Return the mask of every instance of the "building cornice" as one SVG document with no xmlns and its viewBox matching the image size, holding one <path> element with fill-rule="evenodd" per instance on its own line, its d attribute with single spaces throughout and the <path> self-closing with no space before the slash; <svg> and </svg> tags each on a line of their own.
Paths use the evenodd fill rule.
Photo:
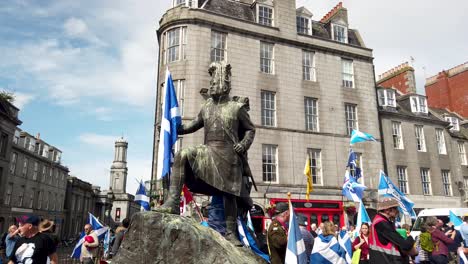
<svg viewBox="0 0 468 264">
<path fill-rule="evenodd" d="M 427 123 L 436 124 L 440 125 L 444 127 L 448 126 L 450 123 L 445 121 L 416 116 L 404 114 L 397 112 L 391 112 L 387 111 L 379 110 L 379 115 L 382 116 L 398 117 L 399 118 L 412 121 L 424 122 Z"/>
<path fill-rule="evenodd" d="M 53 161 L 49 159 L 37 154 L 30 151 L 15 144 L 13 144 L 12 147 L 13 150 L 16 151 L 20 152 L 30 157 L 33 157 L 43 162 L 54 165 L 54 166 L 62 169 L 68 173 L 69 171 L 68 167 L 65 166 L 59 163 Z"/>
<path fill-rule="evenodd" d="M 273 35 L 279 33 L 280 29 L 276 27 L 272 27 L 261 25 L 257 23 L 236 18 L 201 9 L 191 9 L 187 12 L 192 13 L 201 12 L 210 16 L 214 16 L 226 18 L 255 26 L 257 30 L 248 30 L 250 29 L 236 27 L 226 23 L 226 24 L 215 22 L 211 20 L 200 18 L 195 15 L 184 17 L 182 11 L 175 10 L 171 9 L 172 12 L 180 12 L 178 16 L 172 15 L 178 18 L 174 19 L 165 19 L 166 13 L 161 20 L 159 29 L 157 30 L 158 40 L 162 32 L 169 28 L 179 25 L 193 24 L 194 25 L 203 25 L 231 32 L 235 32 L 244 35 L 266 40 L 272 42 L 296 46 L 302 49 L 309 49 L 336 54 L 336 55 L 354 58 L 369 62 L 373 62 L 373 57 L 351 52 L 348 52 L 338 48 L 333 48 L 297 40 L 277 36 Z M 338 42 L 320 37 L 298 34 L 300 37 L 313 39 L 333 44 L 371 53 L 372 49 L 352 45 Z M 266 33 L 266 31 L 271 31 L 271 33 Z"/>
</svg>

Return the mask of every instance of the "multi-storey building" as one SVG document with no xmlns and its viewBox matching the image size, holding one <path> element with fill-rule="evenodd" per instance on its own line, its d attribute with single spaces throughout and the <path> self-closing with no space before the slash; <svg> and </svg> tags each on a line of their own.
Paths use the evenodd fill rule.
<svg viewBox="0 0 468 264">
<path fill-rule="evenodd" d="M 467 174 L 465 146 L 468 138 L 468 131 L 459 125 L 462 119 L 458 116 L 445 110 L 428 107 L 427 97 L 416 93 L 416 85 L 414 75 L 414 70 L 407 62 L 390 70 L 379 76 L 378 85 L 378 99 L 382 138 L 384 153 L 385 169 L 394 183 L 414 201 L 416 209 L 445 207 L 449 204 L 454 207 L 466 206 L 463 187 L 464 178 Z"/>
<path fill-rule="evenodd" d="M 1 217 L 7 220 L 7 224 L 16 223 L 16 218 L 26 214 L 34 213 L 42 218 L 53 220 L 56 224 L 56 231 L 60 233 L 64 220 L 63 201 L 65 200 L 66 180 L 69 171 L 68 168 L 61 164 L 61 151 L 57 148 L 47 143 L 40 138 L 39 134 L 35 137 L 17 128 L 11 140 L 12 144 L 8 174 L 5 181 L 1 213 Z"/>
<path fill-rule="evenodd" d="M 462 64 L 447 70 L 445 70 L 433 76 L 426 79 L 425 90 L 428 97 L 428 103 L 430 107 L 445 109 L 445 108 L 460 115 L 465 118 L 468 118 L 468 61 Z"/>
<path fill-rule="evenodd" d="M 22 123 L 18 118 L 19 109 L 9 102 L 6 98 L 0 97 L 0 193 L 5 194 L 6 192 L 9 181 L 10 159 L 13 142 L 13 138 L 16 130 L 16 127 Z M 4 206 L 7 201 L 3 200 L 6 198 L 10 199 L 10 197 L 0 196 L 0 230 L 2 233 L 8 228 L 7 225 L 15 221 L 13 220 L 10 214 L 11 208 L 7 206 Z"/>
<path fill-rule="evenodd" d="M 297 8 L 295 0 L 244 0 L 240 1 L 222 0 L 200 1 L 175 1 L 174 6 L 163 15 L 158 29 L 159 57 L 158 88 L 163 84 L 166 66 L 171 71 L 177 92 L 183 120 L 191 120 L 196 116 L 204 99 L 199 93 L 200 88 L 208 87 L 210 78 L 207 72 L 210 62 L 223 60 L 232 65 L 231 95 L 246 96 L 250 99 L 250 116 L 256 127 L 256 137 L 249 151 L 249 162 L 259 190 L 252 193 L 255 202 L 262 207 L 266 204 L 265 198 L 286 197 L 286 192 L 291 192 L 293 198 L 305 198 L 306 180 L 303 173 L 306 157 L 310 155 L 314 190 L 310 199 L 342 201 L 341 192 L 349 150 L 350 132 L 355 128 L 380 138 L 373 64 L 372 50 L 366 47 L 357 30 L 350 28 L 347 9 L 340 4 L 318 21 L 312 19 L 312 13 L 304 7 Z M 383 168 L 381 143 L 363 143 L 352 148 L 359 154 L 364 173 L 362 180 L 371 190 L 377 188 L 379 170 Z M 202 131 L 197 132 L 179 139 L 177 148 L 203 143 Z M 157 92 L 157 118 L 161 105 L 161 92 Z M 374 194 L 368 202 L 375 202 L 377 198 Z M 158 160 L 156 146 L 153 160 Z M 153 163 L 153 180 L 157 170 Z M 156 132 L 155 147 L 159 141 Z M 155 130 L 159 124 L 156 119 Z"/>
</svg>

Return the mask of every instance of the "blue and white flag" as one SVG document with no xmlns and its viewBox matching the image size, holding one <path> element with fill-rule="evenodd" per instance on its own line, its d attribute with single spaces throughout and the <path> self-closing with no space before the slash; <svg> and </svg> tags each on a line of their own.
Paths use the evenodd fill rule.
<svg viewBox="0 0 468 264">
<path fill-rule="evenodd" d="M 325 264 L 348 264 L 351 262 L 347 262 L 347 250 L 342 247 L 334 235 L 322 236 L 324 235 L 320 234 L 314 239 L 314 245 L 312 249 L 312 252 L 310 256 L 310 264 L 316 263 Z"/>
<path fill-rule="evenodd" d="M 459 247 L 457 251 L 459 258 L 459 263 L 462 264 L 468 264 L 468 260 L 466 255 L 465 255 L 463 251 L 463 247 Z"/>
<path fill-rule="evenodd" d="M 175 90 L 171 74 L 167 68 L 166 73 L 166 81 L 164 85 L 164 98 L 162 108 L 161 128 L 160 133 L 158 151 L 157 174 L 157 179 L 160 179 L 166 176 L 170 173 L 171 165 L 173 161 L 173 153 L 172 149 L 178 138 L 177 131 L 178 126 L 181 124 L 181 117 Z"/>
<path fill-rule="evenodd" d="M 386 176 L 384 172 L 380 171 L 379 187 L 378 192 L 379 196 L 388 197 L 392 197 L 398 201 L 399 205 L 399 211 L 404 214 L 408 215 L 412 218 L 416 218 L 416 214 L 413 209 L 414 204 L 405 194 L 400 191 L 398 187 L 394 185 L 390 178 Z"/>
<path fill-rule="evenodd" d="M 151 210 L 150 209 L 150 200 L 149 196 L 147 196 L 145 187 L 143 181 L 140 181 L 140 183 L 135 196 L 135 202 L 136 202 L 141 205 L 142 210 L 147 211 Z"/>
<path fill-rule="evenodd" d="M 256 254 L 264 259 L 269 263 L 270 261 L 269 255 L 264 253 L 264 252 L 259 249 L 252 235 L 249 231 L 245 224 L 242 222 L 240 218 L 237 219 L 237 220 L 239 236 L 240 240 L 245 247 L 249 248 Z"/>
<path fill-rule="evenodd" d="M 450 210 L 449 211 L 449 216 L 450 222 L 451 222 L 455 225 L 453 226 L 459 230 L 460 227 L 463 223 L 463 221 L 455 214 Z"/>
<path fill-rule="evenodd" d="M 351 145 L 355 144 L 356 143 L 367 141 L 376 141 L 376 139 L 371 135 L 367 133 L 362 132 L 357 130 L 353 130 L 351 135 L 350 144 Z"/>
<path fill-rule="evenodd" d="M 290 214 L 288 234 L 288 239 L 285 260 L 285 264 L 307 264 L 307 257 L 308 257 L 306 252 L 305 245 L 294 211 L 294 208 L 289 200 L 289 206 Z"/>
<path fill-rule="evenodd" d="M 103 250 L 104 256 L 108 256 L 110 251 L 110 230 L 109 228 L 105 234 L 103 242 Z"/>
<path fill-rule="evenodd" d="M 350 170 L 350 174 L 357 180 L 362 176 L 361 173 L 360 162 L 358 158 L 358 156 L 351 148 L 350 151 L 347 166 Z"/>
<path fill-rule="evenodd" d="M 352 176 L 351 178 L 348 169 L 345 174 L 345 178 L 342 191 L 343 196 L 347 197 L 349 200 L 353 200 L 355 202 L 361 202 L 362 198 L 364 194 L 364 191 L 367 187 L 362 184 L 358 183 Z"/>
<path fill-rule="evenodd" d="M 254 227 L 252 222 L 250 214 L 250 210 L 248 210 L 247 213 L 247 227 L 252 231 L 254 231 Z"/>
<path fill-rule="evenodd" d="M 357 215 L 357 221 L 355 231 L 355 237 L 358 237 L 360 234 L 360 230 L 363 223 L 366 223 L 371 224 L 372 221 L 371 220 L 367 212 L 363 202 L 359 202 L 359 207 Z"/>
<path fill-rule="evenodd" d="M 340 246 L 345 252 L 344 256 L 346 263 L 351 264 L 352 256 L 353 252 L 352 251 L 352 243 L 347 231 L 345 230 L 341 230 L 338 237 L 338 241 Z"/>
<path fill-rule="evenodd" d="M 100 222 L 95 216 L 90 213 L 89 212 L 89 216 L 88 225 L 89 223 L 92 227 L 94 233 L 95 232 L 98 238 L 98 240 L 103 240 L 109 228 L 100 223 Z M 74 258 L 79 259 L 81 254 L 81 248 L 83 243 L 84 243 L 85 234 L 83 231 L 80 236 L 80 238 L 73 251 L 71 257 Z"/>
</svg>

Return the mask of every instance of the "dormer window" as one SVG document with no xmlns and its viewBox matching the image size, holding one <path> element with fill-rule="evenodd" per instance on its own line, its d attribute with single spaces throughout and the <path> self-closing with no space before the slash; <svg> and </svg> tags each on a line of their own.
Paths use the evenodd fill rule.
<svg viewBox="0 0 468 264">
<path fill-rule="evenodd" d="M 310 18 L 299 16 L 296 17 L 297 29 L 297 33 L 303 34 L 312 35 L 311 24 Z"/>
<path fill-rule="evenodd" d="M 176 7 L 181 5 L 189 7 L 198 7 L 198 5 L 197 0 L 173 0 L 173 7 Z"/>
<path fill-rule="evenodd" d="M 426 98 L 421 96 L 414 96 L 410 98 L 411 106 L 411 111 L 414 113 L 428 113 Z"/>
<path fill-rule="evenodd" d="M 395 91 L 390 89 L 379 89 L 378 92 L 379 106 L 385 106 L 396 107 L 395 95 Z"/>
<path fill-rule="evenodd" d="M 447 116 L 445 117 L 445 121 L 450 122 L 452 127 L 449 129 L 452 131 L 459 131 L 459 119 L 455 117 Z"/>
<path fill-rule="evenodd" d="M 332 24 L 333 38 L 333 40 L 344 43 L 348 43 L 347 27 L 342 25 L 334 24 Z"/>
<path fill-rule="evenodd" d="M 273 26 L 273 8 L 268 6 L 261 5 L 257 5 L 257 19 L 258 23 L 264 25 L 269 26 Z"/>
</svg>

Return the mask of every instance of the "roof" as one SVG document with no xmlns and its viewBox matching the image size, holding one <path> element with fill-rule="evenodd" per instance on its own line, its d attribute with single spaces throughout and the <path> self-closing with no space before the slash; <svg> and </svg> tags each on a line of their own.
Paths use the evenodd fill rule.
<svg viewBox="0 0 468 264">
<path fill-rule="evenodd" d="M 338 13 L 338 11 L 342 9 L 343 8 L 342 3 L 343 2 L 339 2 L 336 6 L 325 15 L 319 22 L 326 23 L 334 16 Z"/>
<path fill-rule="evenodd" d="M 250 5 L 240 2 L 224 0 L 208 0 L 203 8 L 209 11 L 236 18 L 253 22 L 255 22 L 255 14 L 253 10 Z"/>
<path fill-rule="evenodd" d="M 460 123 L 459 127 L 459 131 L 452 130 L 448 130 L 449 134 L 454 137 L 461 139 L 463 139 L 468 140 L 468 129 L 465 128 L 460 124 L 465 120 L 457 114 L 446 109 L 434 108 L 430 108 L 439 118 L 444 119 L 445 116 L 457 117 L 459 119 Z"/>
</svg>

